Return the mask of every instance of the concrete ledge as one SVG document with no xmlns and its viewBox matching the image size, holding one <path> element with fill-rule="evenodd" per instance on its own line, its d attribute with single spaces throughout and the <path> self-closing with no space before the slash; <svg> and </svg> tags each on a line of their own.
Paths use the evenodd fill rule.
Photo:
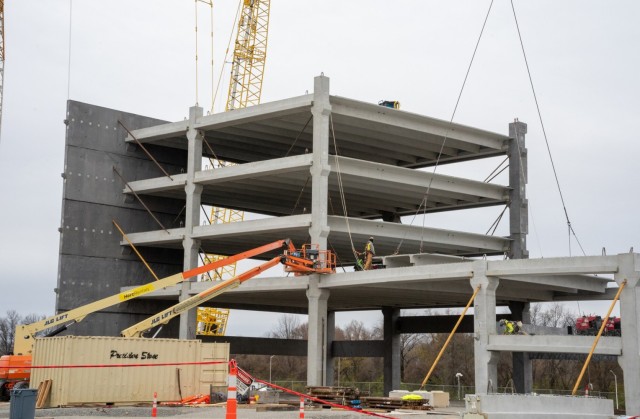
<svg viewBox="0 0 640 419">
<path fill-rule="evenodd" d="M 510 335 L 489 335 L 489 341 L 488 350 L 493 351 L 526 352 L 551 353 L 581 353 L 588 354 L 596 336 L 540 336 Z M 615 355 L 622 355 L 622 343 L 620 337 L 601 337 L 595 350 L 594 354 Z"/>
<path fill-rule="evenodd" d="M 462 418 L 480 414 L 487 419 L 554 419 L 571 418 L 612 419 L 613 415 L 613 401 L 608 399 L 584 397 L 537 395 L 488 394 L 490 395 L 465 395 L 465 413 Z"/>
</svg>

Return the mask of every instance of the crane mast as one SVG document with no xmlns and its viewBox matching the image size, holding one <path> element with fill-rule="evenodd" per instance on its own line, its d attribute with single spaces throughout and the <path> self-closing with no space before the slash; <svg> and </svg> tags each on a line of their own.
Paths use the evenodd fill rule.
<svg viewBox="0 0 640 419">
<path fill-rule="evenodd" d="M 225 111 L 233 110 L 259 104 L 261 95 L 264 70 L 266 60 L 270 6 L 270 0 L 243 0 L 236 36 L 229 89 Z"/>
<path fill-rule="evenodd" d="M 234 49 L 227 100 L 225 111 L 243 108 L 260 103 L 264 70 L 266 59 L 270 8 L 270 0 L 242 0 Z M 197 334 L 206 335 L 223 336 L 226 331 L 226 326 L 230 310 L 219 308 L 197 307 Z M 211 224 L 236 222 L 244 220 L 244 211 L 218 207 L 212 207 L 209 220 Z M 226 266 L 215 272 L 213 279 L 225 280 L 236 276 L 236 263 Z M 226 257 L 221 255 L 207 254 L 205 258 L 205 263 L 221 260 Z M 232 164 L 224 161 L 211 162 L 213 166 L 224 166 Z"/>
</svg>

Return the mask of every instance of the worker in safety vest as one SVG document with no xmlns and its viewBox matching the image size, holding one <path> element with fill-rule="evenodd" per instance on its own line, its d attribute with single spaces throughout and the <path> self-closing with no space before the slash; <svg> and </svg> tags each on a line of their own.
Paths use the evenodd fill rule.
<svg viewBox="0 0 640 419">
<path fill-rule="evenodd" d="M 503 334 L 510 335 L 516 334 L 517 333 L 516 326 L 515 322 L 509 321 L 510 320 L 501 319 L 499 323 L 501 325 L 500 326 L 504 327 Z"/>
<path fill-rule="evenodd" d="M 375 237 L 371 236 L 366 244 L 363 252 L 358 255 L 362 256 L 365 262 L 363 270 L 371 270 L 373 256 L 375 256 L 375 248 L 373 242 L 374 238 Z"/>
</svg>

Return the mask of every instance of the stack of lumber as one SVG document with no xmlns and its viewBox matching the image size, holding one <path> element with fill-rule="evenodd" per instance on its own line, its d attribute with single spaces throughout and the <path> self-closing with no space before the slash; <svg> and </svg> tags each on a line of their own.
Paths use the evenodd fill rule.
<svg viewBox="0 0 640 419">
<path fill-rule="evenodd" d="M 307 387 L 306 390 L 307 394 L 319 399 L 332 403 L 351 406 L 351 401 L 360 399 L 363 394 L 357 389 L 350 387 L 338 387 L 316 386 L 314 387 Z"/>
<path fill-rule="evenodd" d="M 423 410 L 432 410 L 433 408 L 426 399 L 418 400 L 404 400 L 398 397 L 362 397 L 362 405 L 366 408 L 374 408 L 391 410 L 400 409 Z"/>
</svg>

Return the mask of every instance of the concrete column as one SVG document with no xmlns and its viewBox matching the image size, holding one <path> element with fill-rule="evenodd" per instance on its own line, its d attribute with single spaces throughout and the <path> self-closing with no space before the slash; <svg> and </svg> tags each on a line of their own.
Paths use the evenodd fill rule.
<svg viewBox="0 0 640 419">
<path fill-rule="evenodd" d="M 515 259 L 528 258 L 529 254 L 527 249 L 526 236 L 528 232 L 528 201 L 526 197 L 526 186 L 528 178 L 527 150 L 525 146 L 525 135 L 527 132 L 527 124 L 520 122 L 516 118 L 515 122 L 509 124 L 509 136 L 513 139 L 509 144 L 508 154 L 509 160 L 509 185 L 511 189 L 510 198 L 509 211 L 511 247 L 508 253 L 509 259 Z"/>
<path fill-rule="evenodd" d="M 325 381 L 327 386 L 334 386 L 335 359 L 332 352 L 332 345 L 335 339 L 335 312 L 331 311 L 327 313 L 327 349 Z"/>
<path fill-rule="evenodd" d="M 626 410 L 626 414 L 632 416 L 640 415 L 640 293 L 640 255 L 631 253 L 618 255 L 619 263 L 619 272 L 613 275 L 619 286 L 625 279 L 627 283 L 620 296 L 620 310 L 622 345 L 622 355 L 617 359 L 624 373 L 624 386 Z"/>
<path fill-rule="evenodd" d="M 527 353 L 519 352 L 513 352 L 512 354 L 513 380 L 516 392 L 525 394 L 532 392 L 533 385 L 532 362 Z M 517 321 L 522 321 L 523 323 L 530 324 L 530 307 L 529 303 L 511 301 L 509 303 L 509 307 L 512 314 L 512 320 Z"/>
<path fill-rule="evenodd" d="M 383 396 L 388 396 L 390 391 L 400 389 L 401 379 L 401 336 L 398 330 L 398 320 L 400 316 L 400 309 L 388 307 L 382 308 L 383 316 L 383 326 L 384 364 L 383 369 L 384 385 Z"/>
<path fill-rule="evenodd" d="M 310 386 L 322 386 L 326 385 L 326 378 L 324 374 L 326 370 L 327 344 L 328 305 L 329 291 L 318 288 L 319 274 L 309 275 L 309 288 L 307 289 L 308 307 L 308 342 L 307 365 L 307 384 Z"/>
<path fill-rule="evenodd" d="M 496 290 L 499 284 L 498 278 L 486 276 L 487 263 L 483 260 L 473 262 L 473 269 L 474 275 L 470 282 L 474 290 L 479 284 L 481 287 L 474 301 L 474 328 L 475 378 L 476 395 L 497 392 L 497 371 L 498 353 L 488 350 L 489 336 L 497 334 L 496 325 Z"/>
<path fill-rule="evenodd" d="M 183 244 L 184 252 L 184 259 L 183 268 L 187 270 L 198 266 L 198 256 L 200 245 L 199 241 L 192 238 L 193 228 L 200 224 L 200 213 L 202 185 L 194 185 L 195 173 L 201 170 L 202 160 L 202 150 L 203 142 L 201 133 L 194 128 L 197 119 L 203 115 L 203 109 L 199 107 L 191 107 L 189 113 L 189 129 L 187 133 L 188 148 L 187 175 L 185 188 L 186 200 L 184 234 Z M 179 339 L 195 339 L 196 309 L 192 309 L 180 315 Z M 180 301 L 189 298 L 190 283 L 185 281 L 181 285 Z"/>
<path fill-rule="evenodd" d="M 312 244 L 318 244 L 321 250 L 327 250 L 327 240 L 329 229 L 327 217 L 328 213 L 328 178 L 331 169 L 329 163 L 329 140 L 330 136 L 329 121 L 331 110 L 329 98 L 329 78 L 322 75 L 314 78 L 314 98 L 311 110 L 313 117 L 313 163 L 310 169 L 312 180 L 312 201 L 311 206 L 312 222 L 309 232 Z"/>
</svg>

